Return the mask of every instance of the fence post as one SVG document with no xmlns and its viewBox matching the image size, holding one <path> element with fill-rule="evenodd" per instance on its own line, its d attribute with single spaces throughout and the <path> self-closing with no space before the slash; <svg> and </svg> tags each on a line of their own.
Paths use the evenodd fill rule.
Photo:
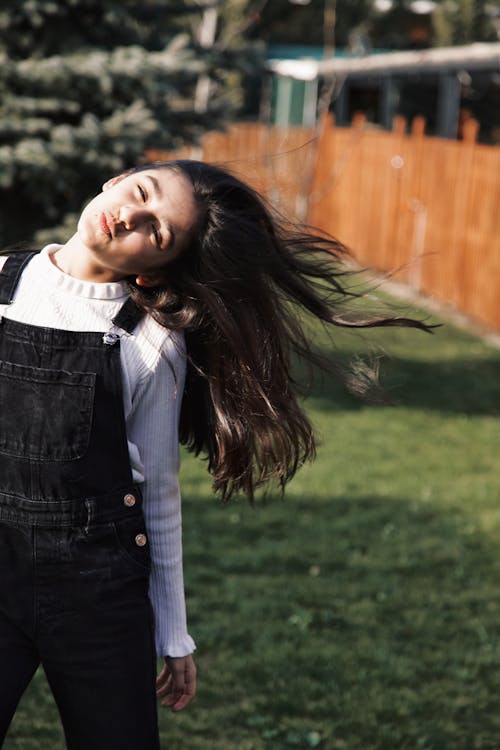
<svg viewBox="0 0 500 750">
<path fill-rule="evenodd" d="M 352 128 L 355 130 L 363 130 L 366 123 L 366 114 L 363 112 L 354 112 L 352 119 Z"/>
<path fill-rule="evenodd" d="M 425 248 L 427 224 L 427 208 L 420 198 L 422 180 L 424 176 L 422 172 L 422 152 L 424 140 L 426 121 L 423 116 L 418 115 L 413 118 L 411 126 L 413 165 L 413 191 L 409 203 L 409 207 L 413 215 L 413 221 L 408 283 L 411 288 L 419 293 L 421 286 L 422 264 Z"/>
<path fill-rule="evenodd" d="M 411 133 L 413 137 L 419 138 L 424 136 L 425 132 L 426 121 L 424 117 L 420 115 L 418 115 L 413 118 L 411 125 Z"/>
<path fill-rule="evenodd" d="M 401 115 L 397 115 L 393 117 L 392 124 L 392 132 L 400 136 L 406 134 L 406 118 Z"/>
<path fill-rule="evenodd" d="M 463 122 L 461 128 L 461 132 L 462 138 L 465 143 L 474 143 L 477 141 L 477 137 L 479 130 L 479 122 L 473 118 L 469 118 Z"/>
</svg>

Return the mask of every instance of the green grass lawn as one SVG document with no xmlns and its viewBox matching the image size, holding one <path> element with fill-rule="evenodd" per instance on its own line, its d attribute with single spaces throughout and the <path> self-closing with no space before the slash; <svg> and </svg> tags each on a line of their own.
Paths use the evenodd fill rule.
<svg viewBox="0 0 500 750">
<path fill-rule="evenodd" d="M 308 403 L 320 440 L 317 462 L 302 469 L 290 486 L 285 501 L 270 497 L 251 508 L 242 500 L 223 507 L 212 497 L 203 462 L 186 455 L 182 468 L 186 583 L 190 629 L 198 644 L 199 692 L 195 703 L 182 714 L 161 713 L 162 746 L 171 750 L 257 750 L 316 747 L 331 750 L 498 750 L 500 746 L 500 389 L 500 353 L 448 324 L 431 336 L 407 329 L 336 335 L 337 357 L 383 348 L 382 374 L 392 406 L 372 406 L 360 403 L 327 378 L 316 384 Z M 42 674 L 38 673 L 22 702 L 4 746 L 6 750 L 61 749 L 64 745 L 55 709 Z"/>
</svg>

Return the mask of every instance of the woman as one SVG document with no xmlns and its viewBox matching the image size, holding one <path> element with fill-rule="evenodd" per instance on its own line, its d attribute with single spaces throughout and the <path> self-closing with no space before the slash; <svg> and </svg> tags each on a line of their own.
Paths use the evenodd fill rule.
<svg viewBox="0 0 500 750">
<path fill-rule="evenodd" d="M 81 213 L 76 233 L 63 245 L 49 245 L 39 254 L 10 255 L 0 273 L 0 407 L 0 563 L 5 574 L 0 585 L 0 737 L 4 737 L 19 699 L 39 663 L 43 664 L 63 722 L 69 749 L 159 748 L 154 683 L 155 653 L 166 659 L 155 688 L 163 704 L 180 711 L 193 699 L 196 683 L 192 638 L 187 634 L 182 577 L 181 522 L 178 483 L 178 438 L 196 453 L 206 453 L 215 488 L 225 500 L 240 492 L 253 499 L 255 488 L 273 479 L 283 488 L 300 465 L 315 454 L 312 428 L 302 408 L 290 361 L 294 353 L 318 364 L 300 316 L 306 312 L 327 323 L 344 326 L 409 325 L 429 330 L 423 323 L 403 318 L 354 320 L 343 307 L 354 295 L 343 288 L 340 243 L 281 223 L 250 187 L 220 168 L 191 160 L 145 165 L 111 179 Z"/>
</svg>

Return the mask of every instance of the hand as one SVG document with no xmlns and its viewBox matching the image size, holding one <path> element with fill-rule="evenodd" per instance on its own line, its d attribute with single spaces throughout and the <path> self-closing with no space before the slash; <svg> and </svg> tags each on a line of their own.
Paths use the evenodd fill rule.
<svg viewBox="0 0 500 750">
<path fill-rule="evenodd" d="M 176 712 L 181 710 L 187 706 L 195 696 L 196 690 L 196 667 L 192 655 L 182 657 L 165 657 L 165 665 L 158 676 L 156 681 L 157 689 L 157 697 L 162 698 L 166 696 L 165 700 L 161 701 L 161 705 L 167 707 L 172 707 L 172 711 Z"/>
</svg>

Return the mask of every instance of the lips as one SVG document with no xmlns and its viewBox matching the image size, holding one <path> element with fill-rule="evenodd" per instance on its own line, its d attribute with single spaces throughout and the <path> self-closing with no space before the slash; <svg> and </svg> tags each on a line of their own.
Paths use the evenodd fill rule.
<svg viewBox="0 0 500 750">
<path fill-rule="evenodd" d="M 111 237 L 112 236 L 112 232 L 109 224 L 105 214 L 103 212 L 100 217 L 100 226 L 104 233 Z"/>
</svg>

